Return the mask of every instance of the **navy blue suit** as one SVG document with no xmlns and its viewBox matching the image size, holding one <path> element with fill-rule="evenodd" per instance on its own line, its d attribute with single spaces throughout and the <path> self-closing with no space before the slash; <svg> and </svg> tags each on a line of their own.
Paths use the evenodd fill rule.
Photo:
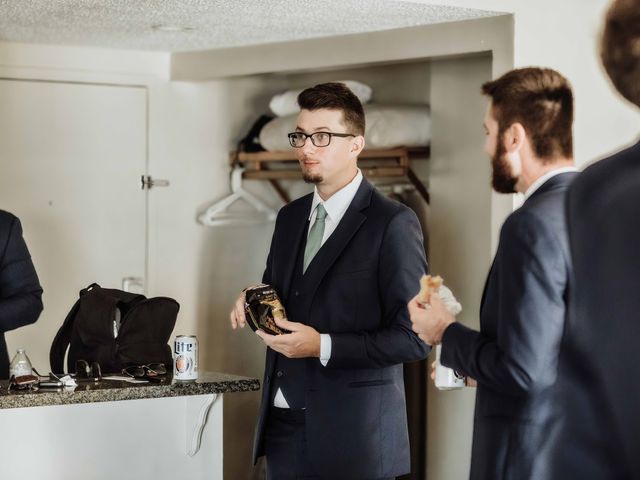
<svg viewBox="0 0 640 480">
<path fill-rule="evenodd" d="M 38 319 L 43 307 L 41 298 L 42 290 L 28 250 L 23 238 L 21 225 L 19 219 L 10 213 L 0 210 L 0 355 L 0 379 L 7 379 L 9 375 L 9 358 L 4 333 L 22 326 L 33 323 Z"/>
<path fill-rule="evenodd" d="M 327 239 L 303 275 L 295 269 L 301 268 L 300 255 L 307 234 L 312 195 L 305 196 L 282 208 L 278 216 L 263 281 L 274 286 L 281 296 L 290 320 L 313 326 L 318 332 L 331 334 L 332 343 L 331 357 L 326 367 L 316 358 L 294 359 L 295 384 L 304 386 L 305 429 L 307 454 L 315 474 L 324 479 L 372 479 L 402 475 L 410 470 L 410 464 L 402 364 L 425 358 L 430 349 L 413 333 L 406 305 L 419 289 L 419 279 L 427 269 L 420 225 L 414 213 L 406 207 L 382 196 L 364 178 L 355 196 L 333 234 Z M 273 396 L 274 370 L 279 354 L 268 348 L 261 407 L 256 432 L 254 460 L 265 452 L 265 428 Z"/>
<path fill-rule="evenodd" d="M 544 441 L 544 430 L 554 415 L 551 388 L 556 378 L 557 359 L 566 316 L 566 300 L 570 270 L 564 203 L 566 190 L 577 173 L 565 172 L 550 178 L 507 218 L 502 228 L 499 245 L 484 290 L 480 314 L 480 332 L 470 329 L 459 323 L 454 323 L 444 331 L 441 360 L 443 364 L 477 380 L 477 390 L 470 478 L 492 480 L 506 479 L 521 480 L 530 478 L 532 463 Z"/>
<path fill-rule="evenodd" d="M 640 474 L 640 386 L 633 372 L 640 359 L 638 343 L 640 338 L 640 143 L 586 168 L 570 188 L 567 201 L 570 245 L 574 269 L 568 328 L 562 343 L 557 387 L 563 420 L 552 444 L 553 460 L 544 478 L 561 479 L 639 479 Z"/>
</svg>

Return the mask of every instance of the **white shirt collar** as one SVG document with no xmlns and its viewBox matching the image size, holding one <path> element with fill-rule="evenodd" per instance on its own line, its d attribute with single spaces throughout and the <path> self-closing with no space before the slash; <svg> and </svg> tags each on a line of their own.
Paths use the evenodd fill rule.
<svg viewBox="0 0 640 480">
<path fill-rule="evenodd" d="M 529 187 L 524 193 L 524 198 L 527 199 L 537 190 L 548 180 L 553 177 L 559 174 L 569 172 L 575 172 L 579 170 L 575 167 L 571 166 L 572 167 L 561 167 L 550 171 L 541 176 L 532 183 Z"/>
<path fill-rule="evenodd" d="M 324 202 L 318 193 L 317 186 L 314 190 L 314 194 L 309 217 L 311 222 L 318 204 L 322 203 L 327 213 L 330 220 L 337 223 L 341 219 L 354 197 L 362 181 L 363 176 L 359 168 L 356 175 L 352 181 L 336 192 Z"/>
</svg>

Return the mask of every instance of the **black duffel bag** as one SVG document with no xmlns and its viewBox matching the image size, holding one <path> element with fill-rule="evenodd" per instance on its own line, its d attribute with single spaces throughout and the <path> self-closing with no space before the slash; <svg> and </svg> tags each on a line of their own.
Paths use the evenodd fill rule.
<svg viewBox="0 0 640 480">
<path fill-rule="evenodd" d="M 67 369 L 68 373 L 75 373 L 76 361 L 98 362 L 103 373 L 120 372 L 122 368 L 131 365 L 144 365 L 152 363 L 164 363 L 168 370 L 172 364 L 172 352 L 168 342 L 176 321 L 180 305 L 173 299 L 166 297 L 147 298 L 143 295 L 112 289 L 104 289 L 95 283 L 80 291 L 79 298 L 71 310 L 54 338 L 50 352 L 51 372 L 64 373 L 64 357 L 68 346 Z"/>
</svg>

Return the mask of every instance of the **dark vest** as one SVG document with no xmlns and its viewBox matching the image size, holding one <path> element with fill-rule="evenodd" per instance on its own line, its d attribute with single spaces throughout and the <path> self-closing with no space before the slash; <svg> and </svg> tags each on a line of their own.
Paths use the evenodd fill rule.
<svg viewBox="0 0 640 480">
<path fill-rule="evenodd" d="M 276 357 L 271 394 L 271 406 L 279 387 L 291 409 L 300 409 L 305 407 L 306 364 L 309 359 L 302 358 L 292 359 L 278 353 Z M 306 235 L 304 235 L 298 250 L 294 272 L 287 297 L 285 308 L 288 319 L 295 322 L 306 323 L 305 300 L 305 276 L 302 271 L 304 252 L 306 244 Z"/>
</svg>

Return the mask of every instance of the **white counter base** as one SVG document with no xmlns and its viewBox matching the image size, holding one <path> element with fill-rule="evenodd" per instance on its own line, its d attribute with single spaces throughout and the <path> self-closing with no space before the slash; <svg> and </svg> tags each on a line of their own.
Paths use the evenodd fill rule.
<svg viewBox="0 0 640 480">
<path fill-rule="evenodd" d="M 223 408 L 222 395 L 218 394 L 209 412 L 202 433 L 199 451 L 192 456 L 187 453 L 192 447 L 194 434 L 203 406 L 215 398 L 215 394 L 204 395 L 37 407 L 0 409 L 0 467 L 3 479 L 84 480 L 173 480 L 178 479 L 201 480 L 223 480 Z"/>
</svg>

